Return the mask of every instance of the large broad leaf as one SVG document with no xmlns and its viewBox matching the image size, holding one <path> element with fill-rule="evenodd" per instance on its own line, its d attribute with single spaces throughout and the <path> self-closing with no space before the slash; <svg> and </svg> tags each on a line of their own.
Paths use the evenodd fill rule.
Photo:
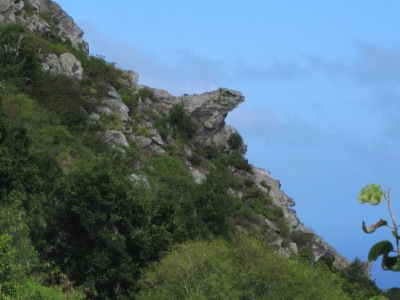
<svg viewBox="0 0 400 300">
<path fill-rule="evenodd" d="M 358 199 L 359 203 L 363 204 L 364 203 L 368 203 L 372 205 L 376 205 L 380 203 L 383 199 L 383 195 L 385 194 L 382 190 L 381 186 L 377 184 L 370 184 L 366 186 L 359 192 Z"/>
<path fill-rule="evenodd" d="M 398 271 L 396 272 L 400 271 L 400 259 L 398 256 L 394 257 L 389 257 L 391 256 L 384 255 L 383 259 L 382 260 L 382 268 L 385 270 Z"/>
<path fill-rule="evenodd" d="M 393 246 L 390 241 L 384 240 L 374 245 L 370 250 L 368 256 L 368 261 L 374 261 L 381 255 L 385 255 L 387 256 L 389 252 L 393 251 Z"/>
<path fill-rule="evenodd" d="M 372 227 L 367 228 L 364 221 L 362 224 L 362 228 L 365 233 L 371 233 L 375 231 L 378 228 L 382 226 L 387 226 L 387 221 L 380 219 L 380 220 L 371 226 Z"/>
</svg>

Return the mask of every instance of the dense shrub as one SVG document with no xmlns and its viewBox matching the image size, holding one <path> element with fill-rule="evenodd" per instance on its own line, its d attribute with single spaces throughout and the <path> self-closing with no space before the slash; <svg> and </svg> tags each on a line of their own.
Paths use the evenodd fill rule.
<svg viewBox="0 0 400 300">
<path fill-rule="evenodd" d="M 27 32 L 24 26 L 18 23 L 6 25 L 0 25 L 0 78 L 9 80 L 13 80 L 16 85 L 21 86 L 34 80 L 37 76 L 40 63 L 36 53 L 36 48 L 29 41 L 26 37 Z"/>
<path fill-rule="evenodd" d="M 359 259 L 355 259 L 348 267 L 343 269 L 339 271 L 340 276 L 345 279 L 343 287 L 343 290 L 353 297 L 353 299 L 368 299 L 376 295 L 379 295 L 381 291 L 377 287 L 374 281 L 371 280 L 365 273 L 365 265 Z"/>
<path fill-rule="evenodd" d="M 353 299 L 340 290 L 341 279 L 328 271 L 319 268 L 313 269 L 301 263 L 286 258 L 274 252 L 265 244 L 257 240 L 241 235 L 235 238 L 232 244 L 218 239 L 211 242 L 195 242 L 182 245 L 168 255 L 146 272 L 141 283 L 143 289 L 138 299 L 186 299 L 190 298 L 201 299 L 310 299 L 318 300 Z"/>
<path fill-rule="evenodd" d="M 169 113 L 170 115 L 170 124 L 174 127 L 177 137 L 189 138 L 193 137 L 196 132 L 196 126 L 193 122 L 190 116 L 185 109 L 183 105 L 184 104 L 174 104 Z"/>
<path fill-rule="evenodd" d="M 114 63 L 110 63 L 106 61 L 104 57 L 99 55 L 95 56 L 89 56 L 85 53 L 83 51 L 73 50 L 73 54 L 81 61 L 82 66 L 84 70 L 84 77 L 83 84 L 90 87 L 94 92 L 95 96 L 99 97 L 103 97 L 107 96 L 109 85 L 111 85 L 118 90 L 123 87 L 119 79 L 122 74 L 122 71 L 116 68 Z"/>
<path fill-rule="evenodd" d="M 157 221 L 146 190 L 134 187 L 130 181 L 127 168 L 121 156 L 109 157 L 105 156 L 82 166 L 69 173 L 56 189 L 52 201 L 48 203 L 47 226 L 43 236 L 39 237 L 38 246 L 52 259 L 77 283 L 85 285 L 92 297 L 130 299 L 134 295 L 135 289 L 135 283 L 140 274 L 140 270 L 149 262 L 159 258 L 160 253 L 166 249 L 170 242 L 170 235 L 163 225 Z"/>
<path fill-rule="evenodd" d="M 229 137 L 228 142 L 229 147 L 233 150 L 240 150 L 243 146 L 244 145 L 243 140 L 240 134 L 239 134 L 235 132 Z"/>
<path fill-rule="evenodd" d="M 82 108 L 84 104 L 83 97 L 83 92 L 79 84 L 69 77 L 62 75 L 52 75 L 45 73 L 43 73 L 40 78 L 30 86 L 28 91 L 30 96 L 36 100 L 42 105 L 56 112 L 60 116 L 62 124 L 67 126 L 71 129 L 76 129 L 83 125 L 87 118 Z"/>
<path fill-rule="evenodd" d="M 214 236 L 223 236 L 227 237 L 234 231 L 233 222 L 233 216 L 239 209 L 241 204 L 239 199 L 229 192 L 229 182 L 230 178 L 222 168 L 211 167 L 205 181 L 200 184 L 193 190 L 191 202 L 184 203 L 182 207 L 183 211 L 183 216 L 186 220 L 186 226 L 193 236 L 205 237 Z"/>
</svg>

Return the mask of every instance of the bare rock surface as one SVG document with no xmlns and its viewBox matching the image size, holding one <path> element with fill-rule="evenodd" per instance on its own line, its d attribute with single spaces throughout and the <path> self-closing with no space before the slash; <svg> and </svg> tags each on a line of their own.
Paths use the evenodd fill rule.
<svg viewBox="0 0 400 300">
<path fill-rule="evenodd" d="M 21 0 L 0 0 L 0 23 L 9 23 L 20 22 L 26 25 L 29 30 L 41 34 L 46 34 L 49 36 L 53 35 L 59 38 L 63 41 L 69 41 L 73 47 L 82 49 L 87 53 L 89 53 L 89 46 L 83 39 L 83 30 L 78 27 L 74 21 L 57 3 L 50 0 L 27 0 L 28 5 L 33 9 L 27 10 L 27 5 Z M 53 24 L 50 24 L 40 16 L 43 14 L 49 16 Z"/>
<path fill-rule="evenodd" d="M 79 81 L 83 79 L 83 69 L 80 62 L 73 54 L 69 53 L 64 53 L 59 56 L 53 53 L 46 55 L 45 60 L 42 65 L 42 69 L 53 74 L 63 74 L 67 76 L 75 79 Z"/>
<path fill-rule="evenodd" d="M 200 141 L 205 141 L 215 135 L 225 124 L 225 119 L 228 113 L 237 107 L 244 101 L 244 97 L 240 92 L 223 88 L 210 92 L 204 93 L 200 95 L 190 95 L 177 98 L 180 103 L 182 103 L 191 116 L 198 128 L 197 137 Z"/>
</svg>

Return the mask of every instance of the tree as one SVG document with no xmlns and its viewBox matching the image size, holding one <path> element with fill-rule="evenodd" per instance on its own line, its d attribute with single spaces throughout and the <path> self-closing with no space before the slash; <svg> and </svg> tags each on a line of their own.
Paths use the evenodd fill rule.
<svg viewBox="0 0 400 300">
<path fill-rule="evenodd" d="M 149 262 L 159 258 L 161 252 L 165 251 L 170 242 L 170 235 L 163 225 L 153 221 L 152 209 L 149 200 L 148 193 L 145 189 L 134 187 L 128 176 L 128 170 L 123 158 L 118 154 L 102 156 L 92 162 L 82 165 L 71 172 L 62 180 L 51 198 L 51 203 L 46 204 L 49 210 L 46 218 L 47 224 L 44 234 L 39 243 L 48 256 L 59 264 L 64 272 L 74 281 L 85 286 L 89 295 L 101 298 L 114 298 L 129 299 L 133 297 L 135 290 L 135 283 L 140 274 L 140 270 Z"/>
<path fill-rule="evenodd" d="M 137 299 L 342 299 L 354 299 L 343 292 L 340 287 L 340 278 L 334 274 L 321 268 L 312 268 L 295 260 L 288 259 L 270 249 L 266 244 L 261 241 L 242 233 L 237 233 L 230 242 L 220 239 L 208 241 L 197 241 L 179 245 L 175 250 L 170 252 L 159 262 L 152 265 L 144 274 L 140 283 L 142 289 Z"/>
</svg>

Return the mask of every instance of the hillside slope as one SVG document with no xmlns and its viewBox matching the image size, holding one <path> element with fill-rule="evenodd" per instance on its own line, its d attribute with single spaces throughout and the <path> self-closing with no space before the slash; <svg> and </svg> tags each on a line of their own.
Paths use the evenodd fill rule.
<svg viewBox="0 0 400 300">
<path fill-rule="evenodd" d="M 240 92 L 224 88 L 197 95 L 172 96 L 166 91 L 137 84 L 139 75 L 132 71 L 119 69 L 102 58 L 90 56 L 87 43 L 82 39 L 83 32 L 56 2 L 48 0 L 7 0 L 0 4 L 0 101 L 0 185 L 2 208 L 0 249 L 9 249 L 9 259 L 2 291 L 5 295 L 37 293 L 38 297 L 54 299 L 53 293 L 69 293 L 72 298 L 131 298 L 142 288 L 138 282 L 150 263 L 158 261 L 182 245 L 196 241 L 215 243 L 224 240 L 243 247 L 240 235 L 250 236 L 247 242 L 258 241 L 275 254 L 302 261 L 302 268 L 324 266 L 337 277 L 325 279 L 340 293 L 356 295 L 355 300 L 379 292 L 365 274 L 364 265 L 358 262 L 351 264 L 326 242 L 301 223 L 293 209 L 294 201 L 281 190 L 279 181 L 272 178 L 268 171 L 252 166 L 245 157 L 246 146 L 236 129 L 225 124 L 227 114 L 244 102 L 244 97 Z M 355 268 L 360 279 L 354 282 L 345 275 Z M 232 256 L 230 245 L 217 248 Z M 45 286 L 52 290 L 40 290 Z"/>
</svg>

